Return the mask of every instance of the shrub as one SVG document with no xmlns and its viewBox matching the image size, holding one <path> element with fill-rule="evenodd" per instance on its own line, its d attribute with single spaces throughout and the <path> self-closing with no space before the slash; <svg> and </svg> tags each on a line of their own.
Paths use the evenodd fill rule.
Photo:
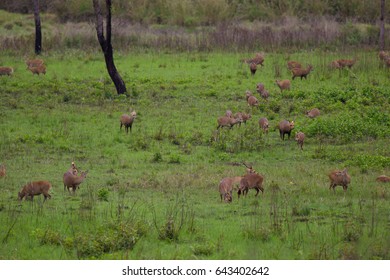
<svg viewBox="0 0 390 280">
<path fill-rule="evenodd" d="M 102 188 L 98 190 L 97 196 L 100 201 L 108 201 L 109 192 L 107 188 Z"/>
<path fill-rule="evenodd" d="M 162 156 L 160 152 L 156 152 L 153 156 L 153 157 L 151 161 L 155 163 L 158 163 L 163 161 L 163 160 Z"/>
<path fill-rule="evenodd" d="M 215 250 L 215 246 L 213 243 L 209 242 L 208 242 L 204 244 L 197 244 L 192 247 L 193 254 L 197 256 L 209 256 L 213 254 Z"/>
<path fill-rule="evenodd" d="M 43 229 L 38 228 L 32 232 L 32 236 L 34 236 L 39 242 L 42 245 L 48 244 L 53 245 L 60 245 L 62 241 L 62 238 L 59 232 L 55 231 L 51 229 L 47 229 L 43 230 Z"/>
</svg>

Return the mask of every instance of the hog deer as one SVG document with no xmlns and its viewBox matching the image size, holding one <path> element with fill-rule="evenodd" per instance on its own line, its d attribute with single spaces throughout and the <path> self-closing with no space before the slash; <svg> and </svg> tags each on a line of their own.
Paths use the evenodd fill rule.
<svg viewBox="0 0 390 280">
<path fill-rule="evenodd" d="M 260 83 L 258 83 L 256 87 L 256 91 L 260 94 L 261 97 L 267 101 L 269 96 L 269 92 L 265 89 L 264 84 Z"/>
<path fill-rule="evenodd" d="M 248 106 L 252 107 L 256 107 L 260 104 L 259 103 L 258 99 L 254 96 L 252 94 L 248 89 L 246 92 L 246 98 Z"/>
<path fill-rule="evenodd" d="M 314 108 L 306 112 L 306 115 L 310 118 L 315 118 L 319 116 L 320 116 L 320 110 L 318 108 Z"/>
<path fill-rule="evenodd" d="M 40 65 L 38 66 L 34 66 L 28 67 L 28 71 L 29 70 L 31 71 L 33 75 L 36 74 L 39 76 L 41 74 L 46 74 L 46 66 L 44 65 Z"/>
<path fill-rule="evenodd" d="M 242 123 L 246 124 L 246 120 L 247 122 L 250 118 L 251 120 L 251 114 L 244 113 L 238 112 L 234 114 L 234 118 L 241 120 L 239 124 L 237 125 L 241 126 L 241 122 Z"/>
<path fill-rule="evenodd" d="M 257 196 L 260 190 L 263 194 L 264 193 L 264 189 L 262 185 L 264 178 L 260 174 L 254 173 L 249 173 L 242 177 L 241 181 L 240 182 L 240 186 L 237 193 L 239 198 L 241 194 L 242 193 L 245 197 L 250 189 L 255 189 L 256 191 L 255 197 L 256 196 Z"/>
<path fill-rule="evenodd" d="M 301 149 L 302 150 L 303 150 L 303 146 L 305 138 L 305 134 L 302 132 L 298 132 L 295 136 L 295 140 L 296 140 L 298 145 Z"/>
<path fill-rule="evenodd" d="M 265 134 L 268 134 L 269 124 L 268 119 L 264 117 L 263 117 L 259 119 L 259 124 L 260 128 L 264 131 Z"/>
<path fill-rule="evenodd" d="M 349 69 L 356 63 L 357 59 L 356 58 L 352 59 L 354 60 L 342 59 L 337 60 L 337 62 L 341 69 L 345 68 L 343 67 L 348 67 Z"/>
<path fill-rule="evenodd" d="M 239 124 L 242 122 L 242 118 L 238 117 L 236 118 L 224 116 L 222 116 L 217 119 L 218 126 L 217 127 L 217 131 L 220 128 L 225 127 L 232 128 L 234 125 Z"/>
<path fill-rule="evenodd" d="M 10 76 L 12 75 L 14 71 L 12 67 L 6 67 L 2 66 L 1 68 L 0 66 L 0 76 L 2 75 L 6 75 Z"/>
<path fill-rule="evenodd" d="M 45 202 L 47 198 L 51 198 L 51 195 L 48 193 L 52 186 L 50 182 L 46 181 L 35 181 L 29 183 L 24 186 L 18 194 L 18 197 L 20 201 L 25 197 L 30 197 L 33 201 L 33 197 L 37 195 L 43 194 L 44 198 L 44 202 Z"/>
<path fill-rule="evenodd" d="M 378 182 L 380 182 L 385 183 L 390 182 L 390 177 L 385 175 L 381 175 L 377 177 L 376 180 Z"/>
<path fill-rule="evenodd" d="M 120 131 L 124 125 L 127 135 L 130 127 L 130 131 L 131 133 L 133 123 L 137 115 L 135 111 L 133 111 L 129 114 L 131 115 L 125 114 L 123 114 L 120 118 Z"/>
<path fill-rule="evenodd" d="M 252 76 L 255 75 L 255 74 L 257 70 L 257 64 L 255 63 L 250 63 L 249 67 L 251 72 Z"/>
<path fill-rule="evenodd" d="M 37 67 L 43 65 L 44 65 L 44 61 L 41 59 L 30 59 L 26 61 L 27 68 L 33 67 Z"/>
<path fill-rule="evenodd" d="M 294 121 L 290 121 L 284 120 L 280 122 L 278 126 L 280 134 L 281 139 L 284 140 L 284 137 L 286 133 L 288 136 L 288 140 L 290 137 L 291 132 L 294 128 Z"/>
<path fill-rule="evenodd" d="M 228 177 L 224 178 L 220 181 L 219 188 L 221 203 L 223 199 L 224 201 L 229 203 L 232 202 L 232 196 L 233 186 L 241 181 L 242 176 L 238 176 L 236 177 Z"/>
<path fill-rule="evenodd" d="M 293 80 L 297 77 L 303 78 L 307 79 L 307 75 L 313 70 L 313 66 L 312 65 L 308 65 L 308 67 L 306 69 L 302 68 L 293 68 L 292 71 L 293 76 L 292 77 Z"/>
<path fill-rule="evenodd" d="M 285 90 L 290 90 L 291 83 L 289 79 L 288 81 L 287 79 L 285 80 L 277 80 L 275 81 L 278 87 L 280 88 L 281 92 L 281 93 Z"/>
<path fill-rule="evenodd" d="M 335 187 L 338 186 L 338 185 L 343 187 L 344 192 L 346 192 L 349 182 L 350 184 L 351 179 L 350 175 L 347 173 L 347 169 L 346 168 L 343 170 L 335 170 L 333 171 L 328 175 L 330 180 L 330 185 L 329 189 L 333 189 L 334 193 L 335 191 Z"/>
<path fill-rule="evenodd" d="M 68 171 L 64 173 L 63 178 L 64 190 L 64 192 L 67 187 L 68 191 L 69 193 L 70 191 L 70 187 L 72 190 L 74 194 L 76 190 L 79 186 L 85 179 L 87 175 L 88 171 L 83 172 L 82 171 L 80 176 L 75 175 L 71 172 Z"/>
<path fill-rule="evenodd" d="M 330 68 L 337 69 L 341 69 L 341 67 L 339 63 L 338 64 L 338 60 L 335 60 L 331 62 L 329 66 Z"/>
</svg>

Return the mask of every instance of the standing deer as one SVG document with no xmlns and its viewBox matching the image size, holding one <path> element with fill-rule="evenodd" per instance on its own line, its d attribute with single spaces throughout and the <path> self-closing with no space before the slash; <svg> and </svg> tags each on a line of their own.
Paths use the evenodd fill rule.
<svg viewBox="0 0 390 280">
<path fill-rule="evenodd" d="M 76 190 L 76 189 L 80 187 L 78 186 L 83 182 L 87 175 L 88 171 L 83 172 L 82 171 L 80 176 L 75 175 L 71 172 L 68 171 L 63 174 L 64 192 L 66 187 L 68 190 L 69 193 L 70 191 L 70 187 L 72 190 L 74 194 Z"/>
<path fill-rule="evenodd" d="M 351 180 L 351 178 L 347 171 L 346 167 L 344 170 L 335 170 L 333 171 L 328 175 L 330 180 L 330 185 L 329 189 L 333 189 L 334 193 L 335 191 L 335 187 L 338 186 L 342 186 L 345 193 Z"/>
</svg>

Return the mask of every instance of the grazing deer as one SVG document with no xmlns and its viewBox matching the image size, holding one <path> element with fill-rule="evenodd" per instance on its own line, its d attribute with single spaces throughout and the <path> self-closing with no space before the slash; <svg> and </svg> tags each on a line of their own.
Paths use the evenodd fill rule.
<svg viewBox="0 0 390 280">
<path fill-rule="evenodd" d="M 25 197 L 30 197 L 32 201 L 34 196 L 37 195 L 43 194 L 45 202 L 47 198 L 51 198 L 51 195 L 48 193 L 52 186 L 50 182 L 46 181 L 34 181 L 36 182 L 31 182 L 25 185 L 22 189 L 18 194 L 19 201 L 20 200 L 21 200 Z"/>
</svg>

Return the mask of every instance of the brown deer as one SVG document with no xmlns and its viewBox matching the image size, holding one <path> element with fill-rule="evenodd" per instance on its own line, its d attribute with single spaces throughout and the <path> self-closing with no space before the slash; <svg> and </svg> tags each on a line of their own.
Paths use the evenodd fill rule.
<svg viewBox="0 0 390 280">
<path fill-rule="evenodd" d="M 237 125 L 241 126 L 241 122 L 242 123 L 246 124 L 246 120 L 247 122 L 250 118 L 251 120 L 251 114 L 244 113 L 238 112 L 234 114 L 234 118 L 239 119 L 242 121 Z"/>
<path fill-rule="evenodd" d="M 42 64 L 43 65 L 35 66 L 28 67 L 28 71 L 29 70 L 34 74 L 32 75 L 37 74 L 39 76 L 41 74 L 46 74 L 46 66 Z"/>
<path fill-rule="evenodd" d="M 261 97 L 267 101 L 269 96 L 269 92 L 265 89 L 264 84 L 260 83 L 258 83 L 256 87 L 256 91 L 260 94 Z"/>
<path fill-rule="evenodd" d="M 249 173 L 242 177 L 242 178 L 240 182 L 240 186 L 237 193 L 239 198 L 241 194 L 242 193 L 245 197 L 250 189 L 255 189 L 256 191 L 255 197 L 256 196 L 257 196 L 260 190 L 263 194 L 264 193 L 264 189 L 262 185 L 264 178 L 264 177 L 259 174 L 255 173 Z"/>
<path fill-rule="evenodd" d="M 294 128 L 294 121 L 290 121 L 284 120 L 280 122 L 278 126 L 280 134 L 281 139 L 284 140 L 284 137 L 286 133 L 288 136 L 288 140 L 290 137 L 291 132 Z"/>
<path fill-rule="evenodd" d="M 259 103 L 258 99 L 254 96 L 252 94 L 248 89 L 246 92 L 246 98 L 248 106 L 252 107 L 256 107 L 260 104 Z"/>
<path fill-rule="evenodd" d="M 70 187 L 72 190 L 74 194 L 76 190 L 79 186 L 85 179 L 87 175 L 88 171 L 83 172 L 82 171 L 80 176 L 75 175 L 71 172 L 68 171 L 64 173 L 63 178 L 64 190 L 64 192 L 66 187 L 68 190 L 69 193 L 70 191 Z"/>
<path fill-rule="evenodd" d="M 301 149 L 302 150 L 303 150 L 303 146 L 305 138 L 305 134 L 302 132 L 298 132 L 295 136 L 295 140 L 296 140 L 298 145 Z"/>
<path fill-rule="evenodd" d="M 44 65 L 44 61 L 41 59 L 30 59 L 26 61 L 27 68 L 33 67 L 37 67 L 43 65 Z"/>
<path fill-rule="evenodd" d="M 330 180 L 330 185 L 329 189 L 333 189 L 333 191 L 335 191 L 335 187 L 338 186 L 338 185 L 343 187 L 344 192 L 347 190 L 348 186 L 348 185 L 351 181 L 351 178 L 347 171 L 346 167 L 344 170 L 335 170 L 333 171 L 328 175 Z"/>
<path fill-rule="evenodd" d="M 229 203 L 232 202 L 232 196 L 233 186 L 241 181 L 242 176 L 237 176 L 239 177 L 228 177 L 224 178 L 220 181 L 219 188 L 221 203 L 223 199 L 224 201 Z"/>
<path fill-rule="evenodd" d="M 338 60 L 335 60 L 331 62 L 329 66 L 331 67 L 329 68 L 340 69 L 341 68 L 340 63 L 339 65 Z"/>
<path fill-rule="evenodd" d="M 306 115 L 310 118 L 315 118 L 319 116 L 320 114 L 320 110 L 318 108 L 314 108 L 306 112 Z"/>
<path fill-rule="evenodd" d="M 51 198 L 51 195 L 48 193 L 52 186 L 50 182 L 46 181 L 35 181 L 29 183 L 24 186 L 18 194 L 19 201 L 20 200 L 21 200 L 25 197 L 30 197 L 32 201 L 34 196 L 37 195 L 43 194 L 45 202 L 47 198 Z"/>
<path fill-rule="evenodd" d="M 257 64 L 252 62 L 253 63 L 249 63 L 251 64 L 249 65 L 252 76 L 255 75 L 255 74 L 257 70 Z"/>
<path fill-rule="evenodd" d="M 261 91 L 262 93 L 265 89 L 265 87 L 263 83 L 258 83 L 256 86 L 256 91 L 261 94 Z"/>
<path fill-rule="evenodd" d="M 381 175 L 377 177 L 376 180 L 378 182 L 380 182 L 385 183 L 390 182 L 390 177 L 385 175 Z"/>
<path fill-rule="evenodd" d="M 269 124 L 268 119 L 264 117 L 263 117 L 259 119 L 259 124 L 260 128 L 264 131 L 265 134 L 268 134 Z"/>
<path fill-rule="evenodd" d="M 281 92 L 283 92 L 285 90 L 290 90 L 291 83 L 289 79 L 288 81 L 287 79 L 285 80 L 277 80 L 275 81 L 279 88 L 280 88 Z"/>
<path fill-rule="evenodd" d="M 138 114 L 134 111 L 133 111 L 129 114 L 131 115 L 125 114 L 123 114 L 120 118 L 120 131 L 124 125 L 126 133 L 128 133 L 130 127 L 130 131 L 131 133 L 133 123 L 137 115 Z"/>
<path fill-rule="evenodd" d="M 239 124 L 242 122 L 242 118 L 238 117 L 236 118 L 224 116 L 222 116 L 218 118 L 217 121 L 218 124 L 217 129 L 224 127 L 227 127 L 232 128 L 234 125 Z"/>
<path fill-rule="evenodd" d="M 295 78 L 296 77 L 300 77 L 302 81 L 302 77 L 303 78 L 307 79 L 307 75 L 313 70 L 313 66 L 312 65 L 308 65 L 308 67 L 306 69 L 302 68 L 293 68 L 292 71 L 293 76 L 292 77 L 293 81 Z"/>
<path fill-rule="evenodd" d="M 6 75 L 10 76 L 12 75 L 14 71 L 12 67 L 6 67 L 2 66 L 1 68 L 0 66 L 0 76 L 2 75 Z"/>
<path fill-rule="evenodd" d="M 348 67 L 349 69 L 356 63 L 357 59 L 356 58 L 352 59 L 354 60 L 342 59 L 337 60 L 337 62 L 342 70 L 344 67 Z"/>
</svg>

